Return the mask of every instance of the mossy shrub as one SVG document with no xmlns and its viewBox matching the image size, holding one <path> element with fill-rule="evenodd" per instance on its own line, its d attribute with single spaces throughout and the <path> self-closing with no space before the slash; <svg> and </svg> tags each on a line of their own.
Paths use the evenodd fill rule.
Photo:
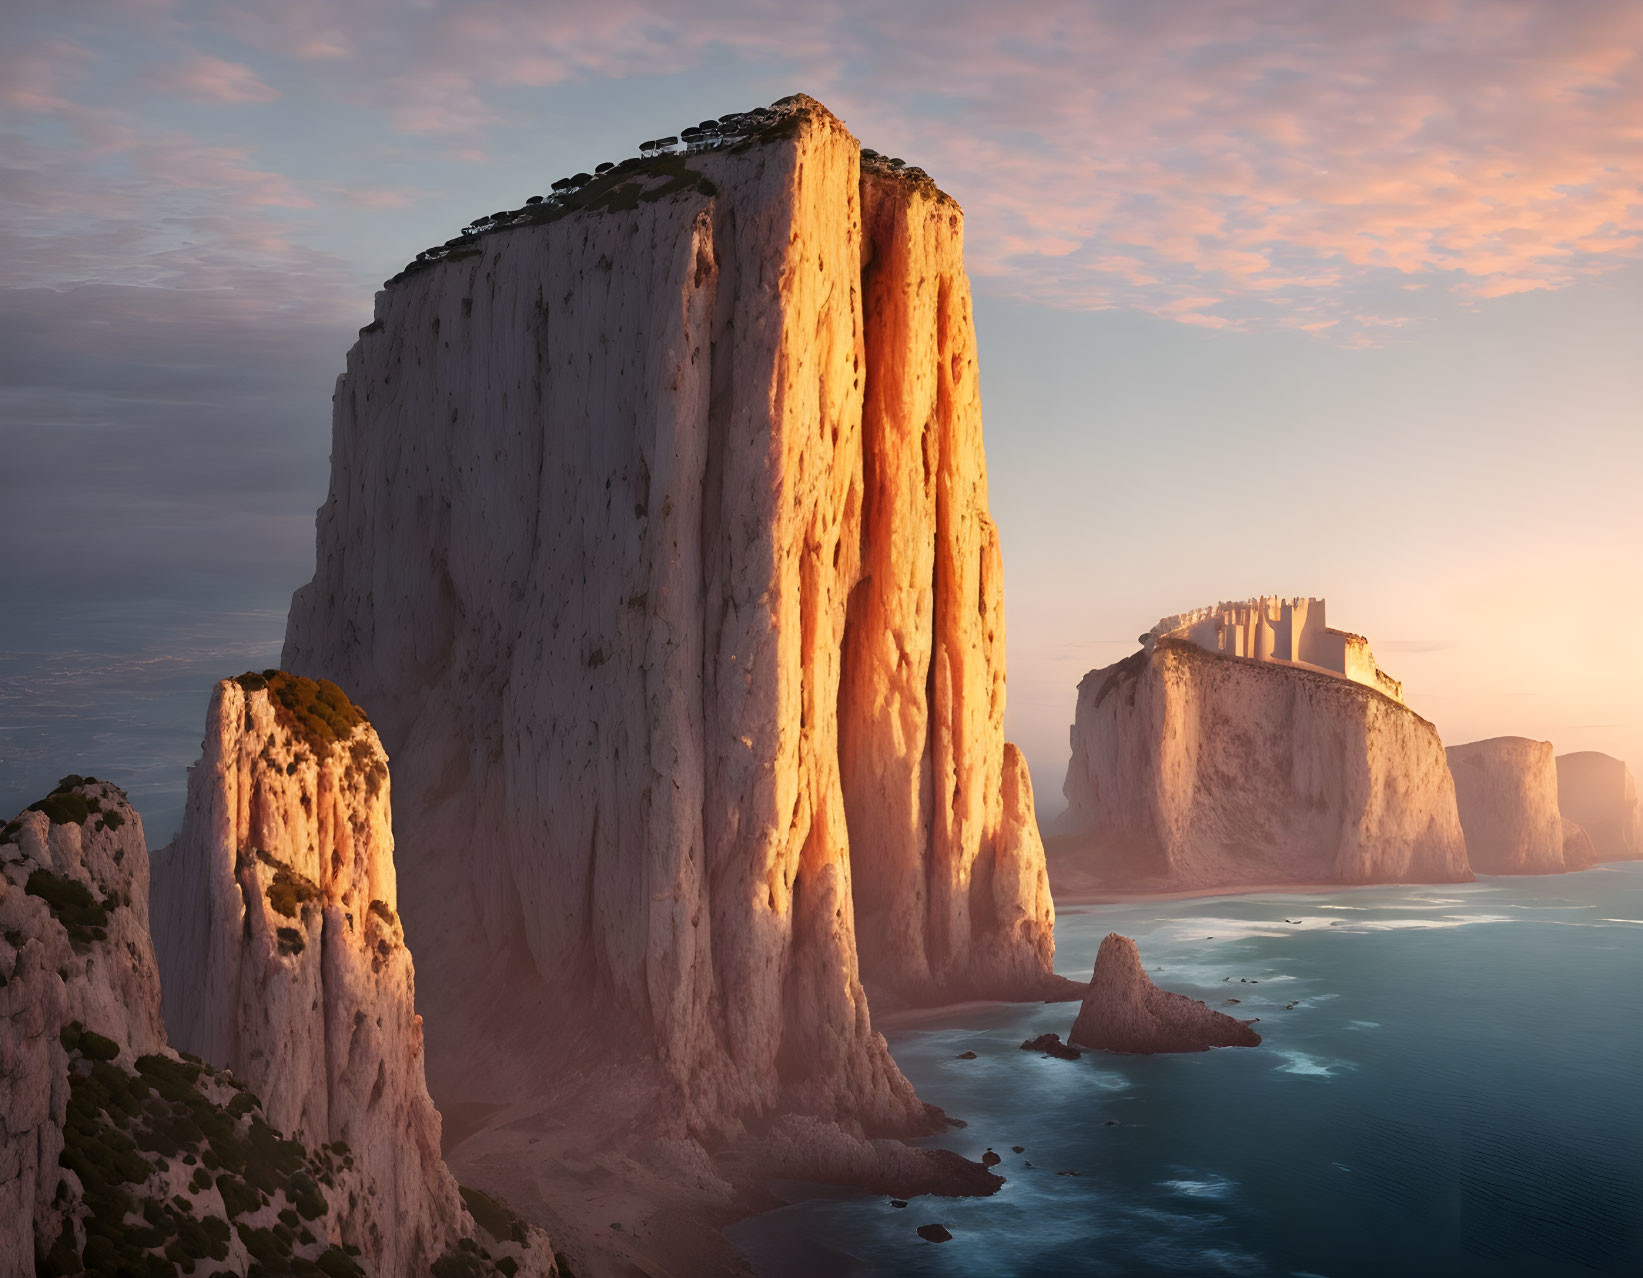
<svg viewBox="0 0 1643 1278">
<path fill-rule="evenodd" d="M 328 680 L 315 680 L 281 671 L 265 672 L 268 693 L 279 722 L 310 747 L 318 756 L 324 757 L 335 744 L 350 737 L 358 726 L 368 723 L 367 715 L 336 684 Z"/>
<path fill-rule="evenodd" d="M 266 852 L 258 851 L 257 858 L 275 871 L 266 892 L 270 906 L 281 915 L 294 920 L 300 919 L 303 905 L 319 898 L 320 893 L 316 884 Z"/>
<path fill-rule="evenodd" d="M 29 806 L 29 810 L 43 812 L 52 824 L 62 825 L 71 824 L 83 825 L 90 815 L 91 810 L 86 797 L 72 790 L 53 793 Z"/>
<path fill-rule="evenodd" d="M 462 1201 L 478 1225 L 499 1242 L 514 1241 L 522 1243 L 527 1242 L 528 1234 L 524 1224 L 516 1214 L 494 1198 L 477 1189 L 466 1186 L 458 1186 Z"/>
<path fill-rule="evenodd" d="M 98 900 L 87 886 L 77 880 L 57 875 L 42 867 L 32 870 L 25 886 L 25 892 L 44 901 L 54 917 L 67 931 L 71 940 L 82 945 L 94 940 L 105 940 L 108 920 L 107 902 Z"/>
</svg>

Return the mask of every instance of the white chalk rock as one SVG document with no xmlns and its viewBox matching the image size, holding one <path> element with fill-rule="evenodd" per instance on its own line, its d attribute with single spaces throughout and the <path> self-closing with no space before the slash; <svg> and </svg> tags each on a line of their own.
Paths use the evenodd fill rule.
<svg viewBox="0 0 1643 1278">
<path fill-rule="evenodd" d="M 1004 645 L 998 536 L 988 515 L 975 351 L 958 207 L 926 182 L 863 169 L 859 144 L 819 103 L 793 99 L 780 127 L 757 139 L 615 175 L 576 212 L 498 233 L 387 288 L 336 389 L 331 492 L 319 515 L 316 575 L 293 599 L 284 660 L 290 669 L 338 680 L 366 702 L 395 758 L 405 925 L 423 958 L 423 994 L 440 1075 L 512 1094 L 553 1031 L 659 1064 L 673 1095 L 645 1116 L 667 1136 L 717 1130 L 775 1108 L 848 1116 L 877 1131 L 917 1131 L 930 1120 L 871 1026 L 863 982 L 914 1002 L 982 995 L 1038 997 L 1051 980 L 1053 914 L 1025 771 L 1003 743 Z"/>
<path fill-rule="evenodd" d="M 329 1144 L 310 1146 L 276 1130 L 243 1082 L 170 1049 L 162 1026 L 159 975 L 148 926 L 149 861 L 140 820 L 116 786 L 71 776 L 53 793 L 0 832 L 0 1253 L 0 1278 L 39 1274 L 151 1272 L 174 1265 L 224 1274 L 287 1272 L 299 1262 L 327 1273 L 365 1278 L 352 1246 L 378 1189 L 362 1175 L 352 1154 Z M 521 1272 L 545 1274 L 546 1264 L 526 1254 Z"/>
<path fill-rule="evenodd" d="M 57 1197 L 69 1094 L 68 1053 L 60 1039 L 65 1026 L 78 1023 L 94 1029 L 115 1045 L 126 1063 L 162 1047 L 159 976 L 148 931 L 148 860 L 141 821 L 117 786 L 72 776 L 52 794 L 5 826 L 0 842 L 0 1154 L 0 1275 L 35 1273 L 35 1231 L 53 1239 L 72 1204 Z"/>
<path fill-rule="evenodd" d="M 366 1186 L 341 1229 L 372 1274 L 419 1276 L 476 1230 L 440 1153 L 440 1119 L 425 1088 L 421 1018 L 416 1014 L 413 966 L 398 917 L 387 758 L 365 715 L 335 686 L 270 672 L 217 683 L 210 703 L 202 759 L 190 772 L 187 805 L 177 841 L 156 858 L 155 912 L 167 1024 L 173 1044 L 231 1072 L 261 1098 L 270 1123 L 308 1145 L 337 1144 L 348 1148 Z M 553 1261 L 540 1234 L 533 1234 L 515 1255 L 524 1273 L 545 1272 Z"/>
<path fill-rule="evenodd" d="M 1433 726 L 1404 705 L 1360 682 L 1297 667 L 1212 653 L 1182 639 L 1162 638 L 1127 659 L 1087 675 L 1080 684 L 1065 791 L 1070 806 L 1062 821 L 1055 871 L 1073 870 L 1106 886 L 1187 889 L 1244 884 L 1463 881 L 1472 878 L 1444 749 Z"/>
</svg>

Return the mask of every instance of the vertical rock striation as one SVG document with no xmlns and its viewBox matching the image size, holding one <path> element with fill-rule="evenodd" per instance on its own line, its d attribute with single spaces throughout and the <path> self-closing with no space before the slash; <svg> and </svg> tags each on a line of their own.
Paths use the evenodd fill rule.
<svg viewBox="0 0 1643 1278">
<path fill-rule="evenodd" d="M 1500 737 L 1448 748 L 1446 754 L 1455 785 L 1458 810 L 1465 836 L 1468 859 L 1474 872 L 1499 874 L 1556 873 L 1583 867 L 1577 845 L 1574 865 L 1566 862 L 1564 821 L 1558 806 L 1557 772 L 1552 744 L 1519 737 Z"/>
<path fill-rule="evenodd" d="M 1107 887 L 1185 889 L 1242 884 L 1464 881 L 1472 878 L 1450 773 L 1436 729 L 1404 705 L 1361 683 L 1313 671 L 1212 653 L 1179 639 L 1159 638 L 1154 646 L 1086 676 L 1080 685 L 1065 792 L 1069 801 L 1056 854 L 1055 872 L 1088 877 Z"/>
<path fill-rule="evenodd" d="M 425 1089 L 421 1019 L 415 1012 L 413 967 L 397 914 L 387 759 L 365 715 L 336 687 L 271 671 L 219 682 L 211 698 L 201 761 L 190 771 L 187 806 L 178 839 L 156 860 L 155 911 L 166 1021 L 175 1045 L 231 1072 L 260 1097 L 270 1124 L 309 1146 L 336 1145 L 349 1151 L 365 1182 L 346 1232 L 372 1274 L 421 1275 L 476 1232 L 440 1151 L 440 1118 Z M 525 1273 L 540 1272 L 553 1263 L 539 1237 L 518 1240 Z"/>
<path fill-rule="evenodd" d="M 862 183 L 862 279 L 867 373 L 863 407 L 863 498 L 858 535 L 864 556 L 850 600 L 839 709 L 841 755 L 862 966 L 868 978 L 918 1002 L 972 995 L 1018 996 L 1040 984 L 1053 950 L 1053 908 L 1023 759 L 1003 738 L 1004 668 L 1002 569 L 997 531 L 988 513 L 976 351 L 958 208 L 889 174 L 868 172 Z"/>
<path fill-rule="evenodd" d="M 289 668 L 342 681 L 370 704 L 396 762 L 406 923 L 422 955 L 434 1055 L 465 1077 L 504 1077 L 578 1034 L 639 1073 L 654 1065 L 671 1095 L 651 1120 L 685 1135 L 779 1108 L 843 1117 L 877 1131 L 915 1131 L 931 1121 L 871 1027 L 863 981 L 908 1000 L 1043 993 L 1051 984 L 1053 914 L 1024 766 L 1002 740 L 1004 659 L 997 535 L 987 514 L 974 343 L 957 207 L 922 177 L 897 177 L 816 102 L 795 98 L 763 135 L 721 149 L 624 166 L 588 187 L 572 212 L 492 235 L 387 289 L 336 387 L 332 487 L 319 515 L 316 577 L 293 598 L 284 659 Z"/>
</svg>

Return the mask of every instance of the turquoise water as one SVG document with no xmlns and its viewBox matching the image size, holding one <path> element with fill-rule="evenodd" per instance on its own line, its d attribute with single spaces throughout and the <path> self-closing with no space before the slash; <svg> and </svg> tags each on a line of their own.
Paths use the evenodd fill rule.
<svg viewBox="0 0 1643 1278">
<path fill-rule="evenodd" d="M 732 1235 L 767 1275 L 930 1274 L 1540 1275 L 1643 1274 L 1643 862 L 1572 875 L 1428 888 L 1381 888 L 1312 896 L 1273 895 L 1061 910 L 1057 926 L 1059 970 L 1084 980 L 1107 931 L 1133 935 L 1158 983 L 1260 1019 L 1263 1047 L 1154 1059 L 1089 1054 L 1071 1063 L 1019 1052 L 1022 1038 L 1070 1029 L 1074 1005 L 999 1007 L 891 1035 L 891 1048 L 924 1097 L 970 1123 L 938 1140 L 975 1157 L 989 1145 L 1004 1156 L 1005 1189 L 989 1200 L 915 1200 L 910 1207 L 829 1191 L 737 1226 Z M 174 833 L 214 679 L 278 661 L 285 594 L 249 590 L 203 609 L 178 598 L 99 599 L 13 614 L 0 655 L 0 820 L 73 771 L 105 775 L 128 788 L 156 845 Z M 939 1221 L 954 1233 L 950 1243 L 926 1244 L 914 1230 Z"/>
<path fill-rule="evenodd" d="M 992 1146 L 1009 1183 L 988 1200 L 917 1199 L 901 1210 L 882 1198 L 826 1193 L 739 1224 L 731 1234 L 764 1275 L 944 1274 L 1517 1275 L 1643 1274 L 1643 862 L 1548 878 L 1489 878 L 1470 885 L 1359 889 L 1324 895 L 1274 895 L 1063 909 L 1057 918 L 1058 970 L 1087 980 L 1101 937 L 1115 930 L 1134 937 L 1157 983 L 1260 1021 L 1262 1047 L 1150 1058 L 1090 1053 L 1071 1063 L 1019 1051 L 1023 1037 L 1069 1030 L 1076 1005 L 994 1007 L 889 1036 L 894 1054 L 923 1097 L 970 1124 L 937 1140 L 974 1158 Z M 936 1221 L 954 1238 L 929 1244 L 914 1231 Z"/>
</svg>

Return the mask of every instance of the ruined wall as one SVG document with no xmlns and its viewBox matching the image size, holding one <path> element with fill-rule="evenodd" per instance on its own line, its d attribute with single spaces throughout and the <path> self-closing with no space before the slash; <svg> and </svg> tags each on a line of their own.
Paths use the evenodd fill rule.
<svg viewBox="0 0 1643 1278">
<path fill-rule="evenodd" d="M 1272 596 L 1232 603 L 1226 602 L 1161 619 L 1148 636 L 1152 640 L 1165 636 L 1177 637 L 1213 653 L 1255 660 L 1300 663 L 1331 672 L 1373 688 L 1399 702 L 1403 701 L 1402 684 L 1380 669 L 1365 637 L 1327 627 L 1325 600 L 1309 598 L 1288 599 Z"/>
</svg>

